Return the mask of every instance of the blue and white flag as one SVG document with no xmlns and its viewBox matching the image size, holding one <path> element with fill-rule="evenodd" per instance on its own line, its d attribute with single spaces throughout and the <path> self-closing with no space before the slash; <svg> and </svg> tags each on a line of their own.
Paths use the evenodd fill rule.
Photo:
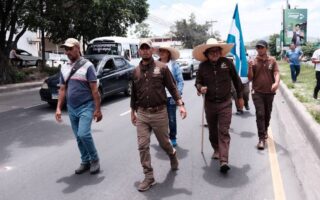
<svg viewBox="0 0 320 200">
<path fill-rule="evenodd" d="M 233 55 L 235 60 L 236 68 L 237 72 L 240 77 L 247 77 L 248 71 L 248 63 L 247 63 L 245 47 L 243 39 L 240 21 L 239 13 L 238 8 L 238 3 L 235 8 L 235 9 L 231 26 L 228 36 L 227 41 L 227 43 L 234 43 L 234 47 L 230 50 Z"/>
</svg>

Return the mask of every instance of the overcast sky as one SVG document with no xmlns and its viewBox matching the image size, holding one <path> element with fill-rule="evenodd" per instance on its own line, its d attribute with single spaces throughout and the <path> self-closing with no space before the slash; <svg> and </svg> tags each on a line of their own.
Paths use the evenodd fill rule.
<svg viewBox="0 0 320 200">
<path fill-rule="evenodd" d="M 154 34 L 160 36 L 170 31 L 170 25 L 173 25 L 175 21 L 183 19 L 188 19 L 191 13 L 195 13 L 197 23 L 203 24 L 207 21 L 218 21 L 213 24 L 213 31 L 217 30 L 220 32 L 222 39 L 226 39 L 230 28 L 233 14 L 236 3 L 238 3 L 242 30 L 245 42 L 251 41 L 257 39 L 268 36 L 275 33 L 279 33 L 281 28 L 282 10 L 286 4 L 286 0 L 148 0 L 149 6 L 149 16 L 146 22 L 150 25 L 151 31 Z M 320 38 L 320 0 L 288 0 L 292 8 L 304 8 L 308 9 L 308 22 L 307 29 L 308 37 L 315 37 Z"/>
</svg>

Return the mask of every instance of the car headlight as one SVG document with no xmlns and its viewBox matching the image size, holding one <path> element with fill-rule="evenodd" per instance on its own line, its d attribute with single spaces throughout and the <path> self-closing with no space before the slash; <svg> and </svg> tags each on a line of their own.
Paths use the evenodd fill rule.
<svg viewBox="0 0 320 200">
<path fill-rule="evenodd" d="M 188 66 L 188 62 L 187 61 L 183 61 L 178 64 L 181 66 Z"/>
<path fill-rule="evenodd" d="M 47 83 L 45 82 L 44 82 L 41 87 L 43 89 L 48 89 L 49 88 Z"/>
</svg>

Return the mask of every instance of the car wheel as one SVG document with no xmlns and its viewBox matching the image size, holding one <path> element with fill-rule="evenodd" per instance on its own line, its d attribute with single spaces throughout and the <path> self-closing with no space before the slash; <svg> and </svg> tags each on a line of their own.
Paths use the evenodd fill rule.
<svg viewBox="0 0 320 200">
<path fill-rule="evenodd" d="M 56 108 L 57 107 L 57 103 L 52 102 L 48 102 L 49 106 L 53 108 Z"/>
<path fill-rule="evenodd" d="M 124 92 L 126 96 L 131 96 L 132 92 L 132 81 L 128 81 L 128 84 L 126 90 Z"/>
</svg>

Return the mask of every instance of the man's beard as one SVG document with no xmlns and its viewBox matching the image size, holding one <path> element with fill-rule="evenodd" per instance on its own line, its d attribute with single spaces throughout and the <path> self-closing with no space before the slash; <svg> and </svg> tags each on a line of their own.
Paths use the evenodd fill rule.
<svg viewBox="0 0 320 200">
<path fill-rule="evenodd" d="M 147 58 L 142 58 L 143 61 L 147 62 L 151 60 L 153 58 L 151 57 Z"/>
</svg>

